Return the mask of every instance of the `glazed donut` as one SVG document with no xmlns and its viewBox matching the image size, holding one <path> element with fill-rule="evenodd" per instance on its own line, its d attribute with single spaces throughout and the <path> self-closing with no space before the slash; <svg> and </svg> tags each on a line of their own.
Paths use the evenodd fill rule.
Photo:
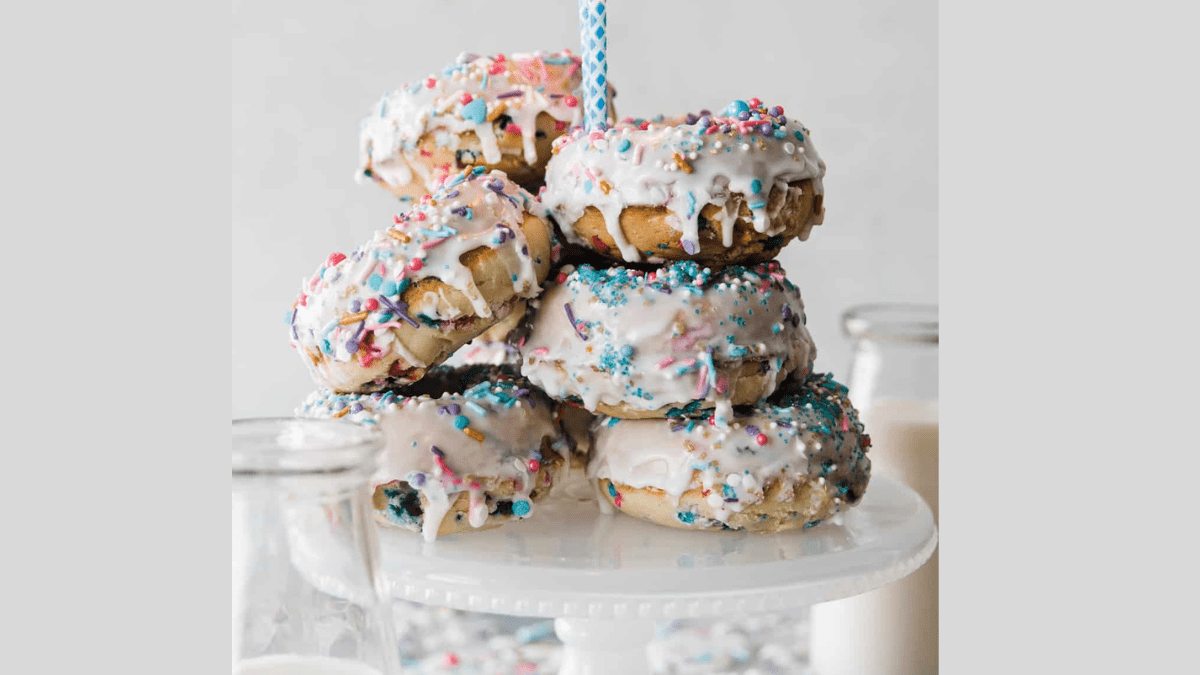
<svg viewBox="0 0 1200 675">
<path fill-rule="evenodd" d="M 445 176 L 476 165 L 505 171 L 513 181 L 535 193 L 541 185 L 552 141 L 582 119 L 581 59 L 566 50 L 556 53 L 513 54 L 484 57 L 465 53 L 444 70 L 384 96 L 361 125 L 359 181 L 369 178 L 405 201 L 414 200 L 435 190 Z"/>
<path fill-rule="evenodd" d="M 845 388 L 827 375 L 812 375 L 781 398 L 761 402 L 738 416 L 726 431 L 700 421 L 681 418 L 662 420 L 624 420 L 613 418 L 598 421 L 588 475 L 595 479 L 602 506 L 611 504 L 625 513 L 668 527 L 772 532 L 811 526 L 860 501 L 870 478 L 869 438 L 847 396 Z"/>
<path fill-rule="evenodd" d="M 454 176 L 432 197 L 428 197 L 348 256 L 334 252 L 311 279 L 305 282 L 290 314 L 292 345 L 300 352 L 318 386 L 345 393 L 375 391 L 420 380 L 426 369 L 445 360 L 452 352 L 510 314 L 539 293 L 550 267 L 550 229 L 544 208 L 529 194 L 498 172 L 486 174 L 479 168 Z"/>
<path fill-rule="evenodd" d="M 501 372 L 487 368 L 460 370 L 439 367 L 430 370 L 424 380 L 399 390 L 366 394 L 337 394 L 323 388 L 311 394 L 295 413 L 301 417 L 338 417 L 378 425 L 387 440 L 382 477 L 373 494 L 373 504 L 382 522 L 422 533 L 427 541 L 442 535 L 492 528 L 510 520 L 529 517 L 535 504 L 547 496 L 564 462 L 565 440 L 552 418 L 553 404 L 542 395 Z"/>
<path fill-rule="evenodd" d="M 522 353 L 522 373 L 554 399 L 574 401 L 590 411 L 621 418 L 671 417 L 681 413 L 692 416 L 715 406 L 719 420 L 729 419 L 732 405 L 750 405 L 772 393 L 789 374 L 803 378 L 810 372 L 816 349 L 805 326 L 804 306 L 798 289 L 787 280 L 777 261 L 715 271 L 684 260 L 649 273 L 624 267 L 599 270 L 587 265 L 563 267 L 543 297 Z"/>
<path fill-rule="evenodd" d="M 712 264 L 749 263 L 772 259 L 791 238 L 807 239 L 812 227 L 824 221 L 823 184 L 825 165 L 813 146 L 810 132 L 796 120 L 788 120 L 779 106 L 768 108 L 755 99 L 732 102 L 721 117 L 706 111 L 680 119 L 635 120 L 630 117 L 603 132 L 575 129 L 554 142 L 541 199 L 551 210 L 570 244 L 592 247 L 602 254 L 628 262 L 691 259 Z"/>
</svg>

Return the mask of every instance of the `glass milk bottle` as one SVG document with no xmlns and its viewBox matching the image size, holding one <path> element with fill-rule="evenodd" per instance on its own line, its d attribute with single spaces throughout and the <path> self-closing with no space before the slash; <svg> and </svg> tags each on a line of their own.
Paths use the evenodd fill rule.
<svg viewBox="0 0 1200 675">
<path fill-rule="evenodd" d="M 938 514 L 938 315 L 936 305 L 875 304 L 853 307 L 842 316 L 845 331 L 854 343 L 854 355 L 847 385 L 873 443 L 869 453 L 873 476 L 889 475 L 913 487 L 931 507 L 936 522 Z M 811 662 L 817 675 L 927 675 L 938 672 L 938 555 L 935 551 L 930 561 L 912 575 L 874 591 L 859 596 L 815 606 L 812 612 Z"/>
<path fill-rule="evenodd" d="M 400 672 L 396 635 L 392 627 L 390 602 L 379 571 L 378 549 L 369 501 L 370 479 L 378 464 L 384 439 L 378 430 L 342 420 L 278 419 L 234 420 L 232 445 L 233 605 L 232 661 L 234 675 L 392 675 Z"/>
</svg>

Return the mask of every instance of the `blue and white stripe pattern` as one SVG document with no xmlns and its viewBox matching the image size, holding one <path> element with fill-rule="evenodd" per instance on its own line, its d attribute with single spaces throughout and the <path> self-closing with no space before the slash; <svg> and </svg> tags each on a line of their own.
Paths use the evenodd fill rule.
<svg viewBox="0 0 1200 675">
<path fill-rule="evenodd" d="M 584 97 L 583 122 L 586 130 L 602 130 L 606 128 L 608 116 L 607 101 L 607 49 L 606 4 L 605 0 L 579 0 L 582 59 L 582 80 Z"/>
</svg>

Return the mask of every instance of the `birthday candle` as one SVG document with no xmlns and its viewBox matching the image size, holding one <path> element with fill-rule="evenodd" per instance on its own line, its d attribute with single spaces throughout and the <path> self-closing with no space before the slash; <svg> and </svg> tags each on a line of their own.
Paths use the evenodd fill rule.
<svg viewBox="0 0 1200 675">
<path fill-rule="evenodd" d="M 582 59 L 582 74 L 584 101 L 583 120 L 584 126 L 588 131 L 605 129 L 608 117 L 607 104 L 607 49 L 606 4 L 605 0 L 579 0 Z"/>
</svg>

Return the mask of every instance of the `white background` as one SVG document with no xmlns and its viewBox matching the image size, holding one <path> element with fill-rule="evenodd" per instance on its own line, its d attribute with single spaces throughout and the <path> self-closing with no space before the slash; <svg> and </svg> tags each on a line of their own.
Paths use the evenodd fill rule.
<svg viewBox="0 0 1200 675">
<path fill-rule="evenodd" d="M 609 70 L 619 114 L 647 115 L 722 108 L 730 99 L 757 97 L 805 123 L 828 166 L 825 223 L 805 242 L 793 242 L 779 257 L 789 276 L 801 288 L 818 352 L 817 368 L 846 376 L 850 349 L 841 332 L 839 316 L 850 304 L 874 301 L 937 302 L 937 10 L 932 0 L 847 0 L 823 2 L 738 3 L 691 0 L 613 1 L 609 10 Z M 439 70 L 461 51 L 484 53 L 580 48 L 574 1 L 306 2 L 235 0 L 233 27 L 233 291 L 233 417 L 289 414 L 313 386 L 301 361 L 289 347 L 283 318 L 301 283 L 334 250 L 347 252 L 390 221 L 399 204 L 376 186 L 355 184 L 359 121 L 385 92 Z"/>
</svg>

